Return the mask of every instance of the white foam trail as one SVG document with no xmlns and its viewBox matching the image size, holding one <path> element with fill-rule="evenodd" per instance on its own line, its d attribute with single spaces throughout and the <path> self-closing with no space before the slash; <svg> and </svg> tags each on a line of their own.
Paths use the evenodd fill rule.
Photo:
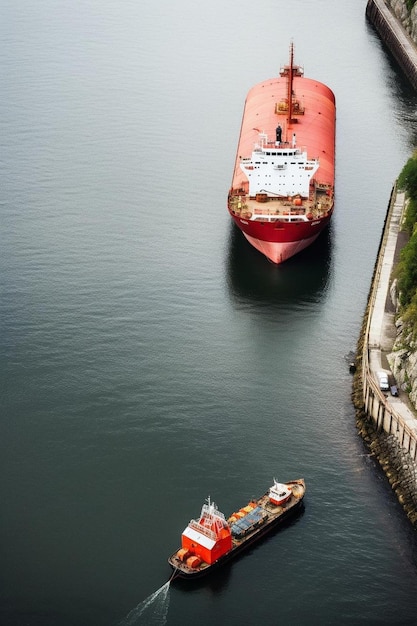
<svg viewBox="0 0 417 626">
<path fill-rule="evenodd" d="M 169 602 L 169 590 L 170 580 L 156 591 L 141 602 L 138 606 L 131 610 L 124 620 L 118 626 L 132 626 L 138 624 L 143 624 L 147 626 L 163 626 L 166 624 Z"/>
</svg>

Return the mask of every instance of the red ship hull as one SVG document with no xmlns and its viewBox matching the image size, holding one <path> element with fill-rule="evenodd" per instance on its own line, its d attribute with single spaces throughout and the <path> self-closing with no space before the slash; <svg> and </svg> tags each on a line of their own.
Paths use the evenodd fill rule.
<svg viewBox="0 0 417 626">
<path fill-rule="evenodd" d="M 287 260 L 313 243 L 330 222 L 333 209 L 325 217 L 311 222 L 300 222 L 287 224 L 278 230 L 275 226 L 267 223 L 257 222 L 249 222 L 237 216 L 231 214 L 234 221 L 250 244 L 275 264 L 279 264 Z"/>
<path fill-rule="evenodd" d="M 265 81 L 255 86 L 249 91 L 245 104 L 231 187 L 228 200 L 228 210 L 235 223 L 252 245 L 274 263 L 278 264 L 288 259 L 311 244 L 330 222 L 334 206 L 335 154 L 335 130 L 336 108 L 334 93 L 323 83 L 304 77 L 300 67 L 293 65 L 291 47 L 290 64 L 282 69 L 279 77 Z M 261 143 L 256 143 L 261 136 Z"/>
</svg>

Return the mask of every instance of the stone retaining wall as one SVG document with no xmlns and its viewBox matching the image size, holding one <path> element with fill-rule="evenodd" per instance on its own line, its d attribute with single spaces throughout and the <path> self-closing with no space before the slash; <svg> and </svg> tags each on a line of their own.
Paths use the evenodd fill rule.
<svg viewBox="0 0 417 626">
<path fill-rule="evenodd" d="M 356 413 L 357 428 L 372 454 L 377 459 L 413 526 L 417 529 L 417 452 L 416 433 L 401 421 L 401 415 L 396 415 L 375 382 L 369 368 L 368 331 L 374 303 L 375 287 L 379 279 L 384 247 L 384 243 L 390 218 L 391 197 L 377 258 L 368 301 L 357 351 L 357 368 L 354 376 L 352 398 Z M 417 3 L 409 13 L 404 0 L 367 0 L 366 16 L 413 86 L 417 91 Z"/>
<path fill-rule="evenodd" d="M 366 16 L 377 32 L 382 41 L 388 49 L 415 89 L 417 90 L 417 49 L 416 45 L 417 37 L 417 5 L 414 6 L 410 15 L 403 0 L 391 0 L 386 3 L 384 0 L 368 0 L 366 8 Z"/>
<path fill-rule="evenodd" d="M 371 351 L 376 349 L 375 345 L 370 346 L 369 339 L 372 318 L 379 288 L 379 294 L 384 293 L 381 271 L 387 262 L 386 250 L 390 235 L 390 227 L 393 214 L 395 223 L 395 208 L 397 195 L 395 187 L 391 196 L 377 257 L 357 351 L 356 370 L 354 375 L 352 399 L 356 412 L 356 419 L 358 431 L 384 471 L 398 498 L 412 524 L 417 528 L 417 431 L 413 424 L 408 423 L 400 410 L 402 406 L 394 403 L 380 390 L 370 366 L 369 357 Z M 375 319 L 380 320 L 378 314 Z"/>
</svg>

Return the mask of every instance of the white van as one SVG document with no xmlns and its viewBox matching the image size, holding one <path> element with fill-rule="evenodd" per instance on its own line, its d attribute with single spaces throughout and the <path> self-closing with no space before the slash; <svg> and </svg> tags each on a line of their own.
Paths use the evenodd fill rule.
<svg viewBox="0 0 417 626">
<path fill-rule="evenodd" d="M 379 371 L 376 373 L 380 389 L 383 391 L 387 391 L 389 390 L 389 386 L 388 375 L 385 371 Z"/>
</svg>

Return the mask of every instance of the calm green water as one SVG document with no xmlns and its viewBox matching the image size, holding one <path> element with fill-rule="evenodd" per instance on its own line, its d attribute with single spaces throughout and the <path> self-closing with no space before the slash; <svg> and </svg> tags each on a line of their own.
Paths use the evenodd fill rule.
<svg viewBox="0 0 417 626">
<path fill-rule="evenodd" d="M 356 432 L 346 356 L 356 346 L 392 183 L 415 146 L 417 100 L 365 21 L 365 2 L 316 0 L 211 3 L 92 0 L 85 2 L 4 0 L 0 20 L 1 263 L 0 284 L 1 423 L 0 442 L 1 548 L 0 623 L 9 626 L 85 626 L 127 624 L 227 623 L 233 625 L 415 624 L 417 605 L 416 537 L 391 491 Z M 226 206 L 245 95 L 253 84 L 275 75 L 286 58 L 291 37 L 306 74 L 330 85 L 337 97 L 337 206 L 331 229 L 306 252 L 277 269 L 257 254 L 231 225 Z M 303 515 L 213 578 L 193 586 L 179 583 L 164 587 L 171 573 L 165 559 L 179 544 L 181 531 L 209 494 L 226 514 L 265 490 L 274 476 L 283 480 L 304 476 L 309 490 Z"/>
</svg>

